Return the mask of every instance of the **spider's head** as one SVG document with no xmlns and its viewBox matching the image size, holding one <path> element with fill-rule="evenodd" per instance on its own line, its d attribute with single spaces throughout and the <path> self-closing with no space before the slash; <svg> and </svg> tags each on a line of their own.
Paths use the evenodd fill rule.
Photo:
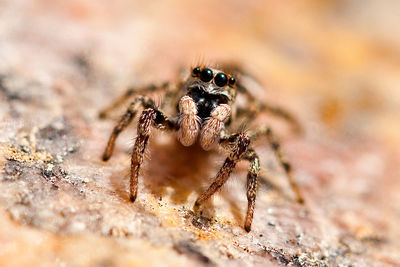
<svg viewBox="0 0 400 267">
<path fill-rule="evenodd" d="M 196 67 L 192 69 L 190 82 L 187 87 L 188 91 L 188 95 L 196 102 L 200 118 L 204 118 L 209 117 L 212 110 L 220 104 L 226 104 L 231 105 L 235 99 L 237 90 L 236 87 L 236 81 L 234 77 L 219 70 L 206 67 Z"/>
<path fill-rule="evenodd" d="M 236 79 L 231 75 L 219 70 L 206 67 L 194 67 L 191 73 L 193 81 L 190 87 L 199 87 L 207 93 L 215 95 L 226 95 L 231 101 L 236 95 Z"/>
</svg>

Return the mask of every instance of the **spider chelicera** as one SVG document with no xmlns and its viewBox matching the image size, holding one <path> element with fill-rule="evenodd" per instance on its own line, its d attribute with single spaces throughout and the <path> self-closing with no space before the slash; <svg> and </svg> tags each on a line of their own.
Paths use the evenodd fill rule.
<svg viewBox="0 0 400 267">
<path fill-rule="evenodd" d="M 130 201 L 134 202 L 137 198 L 139 173 L 143 160 L 146 147 L 148 143 L 152 127 L 162 130 L 176 132 L 178 139 L 183 146 L 191 146 L 198 141 L 204 150 L 210 150 L 220 146 L 226 151 L 227 156 L 222 166 L 216 175 L 213 183 L 199 196 L 194 204 L 195 211 L 208 199 L 224 185 L 239 160 L 245 160 L 250 162 L 247 178 L 247 193 L 248 205 L 244 228 L 249 233 L 253 218 L 257 188 L 257 179 L 260 169 L 259 157 L 251 145 L 254 140 L 265 135 L 272 149 L 288 177 L 290 184 L 296 195 L 298 202 L 302 203 L 303 199 L 291 173 L 291 166 L 282 154 L 279 142 L 269 126 L 264 125 L 253 131 L 242 131 L 236 132 L 238 128 L 234 129 L 234 122 L 239 120 L 246 124 L 250 124 L 259 113 L 266 111 L 281 117 L 299 128 L 297 122 L 289 113 L 282 109 L 259 101 L 252 95 L 239 79 L 245 75 L 238 68 L 228 67 L 225 71 L 207 66 L 199 66 L 192 69 L 190 75 L 176 83 L 165 83 L 158 86 L 150 85 L 137 90 L 130 89 L 114 103 L 99 114 L 101 118 L 108 117 L 110 112 L 128 100 L 134 97 L 126 112 L 120 119 L 112 132 L 102 157 L 105 162 L 111 157 L 117 137 L 130 123 L 138 112 L 142 110 L 137 126 L 137 137 L 133 149 L 131 160 L 130 187 Z M 164 100 L 159 107 L 146 93 L 164 90 Z M 239 93 L 246 97 L 246 104 L 242 107 L 238 105 L 236 100 Z M 172 116 L 165 115 L 163 110 L 168 106 L 176 110 Z"/>
</svg>

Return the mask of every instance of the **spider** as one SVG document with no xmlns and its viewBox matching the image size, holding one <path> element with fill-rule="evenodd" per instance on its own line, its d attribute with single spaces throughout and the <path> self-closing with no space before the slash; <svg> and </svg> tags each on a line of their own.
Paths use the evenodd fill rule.
<svg viewBox="0 0 400 267">
<path fill-rule="evenodd" d="M 241 131 L 235 132 L 235 122 L 239 120 L 249 124 L 260 112 L 267 111 L 288 121 L 298 128 L 300 128 L 293 116 L 284 110 L 259 101 L 251 94 L 239 78 L 246 76 L 238 67 L 228 67 L 223 70 L 207 66 L 196 66 L 187 74 L 185 78 L 176 83 L 167 82 L 158 86 L 152 85 L 137 89 L 129 88 L 123 96 L 99 114 L 100 118 L 107 118 L 110 112 L 120 106 L 129 99 L 135 96 L 128 108 L 112 131 L 108 143 L 102 156 L 103 161 L 109 160 L 113 152 L 116 139 L 121 132 L 131 123 L 137 113 L 142 110 L 137 126 L 137 134 L 131 158 L 130 189 L 130 201 L 134 203 L 137 197 L 139 172 L 142 164 L 146 147 L 148 143 L 152 127 L 162 130 L 176 132 L 178 139 L 183 146 L 190 146 L 198 142 L 204 150 L 211 150 L 220 147 L 226 152 L 227 156 L 214 181 L 195 201 L 193 209 L 197 211 L 201 205 L 222 187 L 229 178 L 238 161 L 245 160 L 250 162 L 247 178 L 247 194 L 248 206 L 244 226 L 245 231 L 250 232 L 254 213 L 257 187 L 257 179 L 260 169 L 259 157 L 251 145 L 253 141 L 260 137 L 265 136 L 286 174 L 299 203 L 304 202 L 299 189 L 292 176 L 290 163 L 285 159 L 281 151 L 279 141 L 269 126 L 265 125 L 253 131 Z M 164 91 L 164 100 L 159 107 L 146 93 Z M 247 104 L 240 106 L 236 101 L 238 95 L 244 95 Z M 175 110 L 173 116 L 169 117 L 162 110 L 168 107 Z"/>
</svg>

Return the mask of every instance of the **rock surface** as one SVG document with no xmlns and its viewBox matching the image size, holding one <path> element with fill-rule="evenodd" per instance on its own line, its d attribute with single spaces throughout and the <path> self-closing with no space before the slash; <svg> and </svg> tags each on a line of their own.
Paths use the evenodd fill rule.
<svg viewBox="0 0 400 267">
<path fill-rule="evenodd" d="M 394 12 L 400 7 L 396 1 L 291 1 L 289 5 L 275 1 L 254 1 L 247 3 L 236 1 L 160 1 L 144 3 L 120 0 L 101 3 L 94 1 L 27 1 L 14 0 L 0 2 L 0 265 L 17 266 L 142 266 L 251 265 L 274 266 L 394 266 L 400 262 L 400 200 L 399 195 L 400 133 L 400 80 L 399 19 Z M 281 137 L 283 147 L 294 167 L 295 175 L 307 203 L 303 206 L 295 203 L 285 177 L 264 141 L 257 144 L 266 181 L 260 185 L 252 231 L 248 234 L 242 229 L 247 204 L 245 189 L 246 163 L 241 163 L 228 183 L 198 215 L 191 210 L 197 196 L 209 185 L 223 160 L 223 155 L 207 153 L 196 147 L 183 148 L 170 135 L 154 134 L 141 177 L 138 199 L 133 206 L 128 199 L 129 155 L 135 131 L 133 126 L 120 136 L 112 159 L 106 164 L 99 159 L 116 120 L 98 120 L 98 112 L 121 94 L 127 86 L 138 86 L 175 79 L 180 67 L 188 67 L 204 55 L 206 62 L 234 61 L 244 65 L 266 89 L 256 93 L 259 97 L 295 112 L 302 122 L 306 134 L 294 137 L 280 122 L 268 117 Z"/>
</svg>

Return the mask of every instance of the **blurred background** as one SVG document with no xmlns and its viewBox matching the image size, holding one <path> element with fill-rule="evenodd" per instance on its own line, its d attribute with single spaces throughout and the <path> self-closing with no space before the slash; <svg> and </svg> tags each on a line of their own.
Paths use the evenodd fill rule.
<svg viewBox="0 0 400 267">
<path fill-rule="evenodd" d="M 82 68 L 80 76 L 90 75 L 92 83 L 85 91 L 98 87 L 103 90 L 103 96 L 113 98 L 118 92 L 108 89 L 122 87 L 128 84 L 140 84 L 172 79 L 180 67 L 187 67 L 199 62 L 209 62 L 234 61 L 243 66 L 259 80 L 266 89 L 266 97 L 289 106 L 297 105 L 295 110 L 305 109 L 304 120 L 317 119 L 335 133 L 358 138 L 360 134 L 378 138 L 384 142 L 398 146 L 400 97 L 399 84 L 399 42 L 400 4 L 394 0 L 376 2 L 352 0 L 342 1 L 251 1 L 244 3 L 240 1 L 155 1 L 148 3 L 129 1 L 98 2 L 94 1 L 1 1 L 1 19 L 0 70 L 4 73 L 13 71 L 30 77 L 56 83 L 77 76 L 72 69 L 76 63 Z M 292 98 L 299 103 L 290 103 Z"/>
<path fill-rule="evenodd" d="M 359 255 L 368 254 L 375 261 L 391 265 L 399 262 L 400 212 L 400 170 L 400 46 L 400 2 L 396 0 L 375 1 L 371 0 L 272 0 L 134 1 L 123 0 L 107 1 L 72 0 L 65 1 L 43 0 L 2 0 L 0 7 L 0 142 L 9 144 L 22 129 L 41 128 L 61 118 L 69 120 L 87 152 L 83 157 L 90 162 L 99 152 L 114 122 L 100 123 L 97 119 L 97 112 L 122 93 L 126 87 L 176 79 L 180 69 L 190 67 L 199 62 L 234 62 L 242 66 L 259 81 L 265 90 L 254 93 L 260 98 L 283 107 L 295 113 L 305 128 L 304 136 L 294 136 L 278 128 L 296 171 L 296 177 L 312 210 L 322 218 L 327 218 L 340 231 L 350 233 L 366 247 Z M 10 203 L 11 196 L 3 198 L 3 203 Z"/>
</svg>

